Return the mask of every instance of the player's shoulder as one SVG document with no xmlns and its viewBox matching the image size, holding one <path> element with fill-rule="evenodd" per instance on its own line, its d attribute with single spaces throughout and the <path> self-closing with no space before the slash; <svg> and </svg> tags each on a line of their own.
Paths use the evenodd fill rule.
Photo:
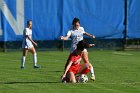
<svg viewBox="0 0 140 93">
<path fill-rule="evenodd" d="M 26 27 L 25 30 L 29 30 L 30 29 Z"/>
<path fill-rule="evenodd" d="M 24 29 L 28 32 L 31 32 L 32 30 L 28 28 L 26 28 Z"/>
<path fill-rule="evenodd" d="M 84 27 L 79 27 L 79 30 L 83 30 L 84 32 Z"/>
<path fill-rule="evenodd" d="M 75 57 L 76 55 L 75 51 L 74 51 L 68 56 L 71 57 Z"/>
<path fill-rule="evenodd" d="M 74 32 L 73 29 L 69 29 L 67 33 L 67 35 L 68 35 L 72 36 L 70 35 Z"/>
<path fill-rule="evenodd" d="M 27 27 L 23 30 L 28 31 L 29 31 L 29 27 L 28 29 Z"/>
<path fill-rule="evenodd" d="M 69 58 L 70 62 L 71 60 L 73 63 L 76 58 L 76 54 L 75 56 L 72 52 L 72 54 L 70 54 Z"/>
</svg>

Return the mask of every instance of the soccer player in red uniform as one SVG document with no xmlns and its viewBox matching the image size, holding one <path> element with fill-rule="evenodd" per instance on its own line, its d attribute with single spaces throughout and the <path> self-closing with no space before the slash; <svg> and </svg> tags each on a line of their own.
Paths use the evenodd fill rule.
<svg viewBox="0 0 140 93">
<path fill-rule="evenodd" d="M 79 44 L 78 42 L 77 47 L 75 51 L 74 51 L 70 54 L 66 64 L 65 65 L 65 69 L 63 75 L 61 76 L 62 82 L 64 81 L 74 83 L 76 83 L 76 80 L 75 75 L 80 74 L 87 74 L 90 70 L 90 64 L 88 63 L 80 64 L 80 63 L 82 59 L 82 52 L 85 48 L 89 48 L 90 46 L 90 44 L 88 44 L 82 40 L 83 41 L 79 41 Z"/>
<path fill-rule="evenodd" d="M 72 44 L 70 52 L 71 53 L 76 49 L 78 42 L 84 39 L 83 35 L 84 36 L 85 35 L 92 38 L 95 38 L 95 36 L 90 34 L 85 31 L 83 27 L 80 26 L 80 20 L 78 18 L 74 18 L 72 22 L 72 27 L 68 32 L 66 36 L 61 36 L 60 39 L 63 40 L 68 40 L 68 38 L 71 38 L 72 39 L 72 43 L 71 46 Z M 83 51 L 82 58 L 85 63 L 89 63 L 91 67 L 89 68 L 91 68 L 90 73 L 91 71 L 91 80 L 93 80 L 94 82 L 95 78 L 94 69 L 88 58 L 88 53 L 87 49 L 84 49 Z M 94 44 L 89 44 L 92 46 L 94 46 Z"/>
</svg>

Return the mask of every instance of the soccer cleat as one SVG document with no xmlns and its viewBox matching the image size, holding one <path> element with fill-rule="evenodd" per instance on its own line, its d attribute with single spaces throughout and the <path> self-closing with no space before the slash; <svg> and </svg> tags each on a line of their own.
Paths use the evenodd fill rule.
<svg viewBox="0 0 140 93">
<path fill-rule="evenodd" d="M 91 76 L 91 80 L 95 81 L 95 76 Z"/>
<path fill-rule="evenodd" d="M 24 66 L 21 66 L 21 69 L 24 69 Z"/>
<path fill-rule="evenodd" d="M 60 82 L 64 83 L 67 83 L 65 79 L 64 79 Z"/>
<path fill-rule="evenodd" d="M 34 66 L 34 68 L 41 68 L 38 66 Z"/>
</svg>

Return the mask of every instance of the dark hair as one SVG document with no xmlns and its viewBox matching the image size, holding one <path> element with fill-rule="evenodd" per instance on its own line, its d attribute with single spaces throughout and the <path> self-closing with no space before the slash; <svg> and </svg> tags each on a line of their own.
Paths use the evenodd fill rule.
<svg viewBox="0 0 140 93">
<path fill-rule="evenodd" d="M 28 26 L 31 21 L 32 23 L 32 20 L 28 20 L 27 23 Z"/>
<path fill-rule="evenodd" d="M 72 22 L 72 26 L 73 25 L 78 22 L 79 22 L 80 25 L 80 20 L 79 19 L 75 17 Z"/>
<path fill-rule="evenodd" d="M 89 48 L 89 44 L 83 40 L 82 40 L 78 42 L 77 46 L 77 50 L 81 50 L 82 52 L 85 48 Z"/>
</svg>

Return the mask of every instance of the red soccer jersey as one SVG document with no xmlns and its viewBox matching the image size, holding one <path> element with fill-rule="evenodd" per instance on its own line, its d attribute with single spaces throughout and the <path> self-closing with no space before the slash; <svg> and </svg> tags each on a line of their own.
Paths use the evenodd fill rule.
<svg viewBox="0 0 140 93">
<path fill-rule="evenodd" d="M 74 51 L 74 52 L 70 54 L 66 64 L 65 67 L 66 69 L 67 64 L 68 66 L 69 61 L 73 62 L 69 70 L 69 71 L 74 73 L 75 74 L 76 74 L 79 68 L 80 61 L 81 57 L 81 54 L 78 54 L 77 56 L 76 51 Z"/>
<path fill-rule="evenodd" d="M 77 55 L 75 50 L 74 52 L 70 54 L 68 59 L 67 62 L 67 64 L 70 60 L 71 61 L 73 62 L 72 66 L 80 64 L 79 60 L 81 59 L 81 54 Z"/>
</svg>

